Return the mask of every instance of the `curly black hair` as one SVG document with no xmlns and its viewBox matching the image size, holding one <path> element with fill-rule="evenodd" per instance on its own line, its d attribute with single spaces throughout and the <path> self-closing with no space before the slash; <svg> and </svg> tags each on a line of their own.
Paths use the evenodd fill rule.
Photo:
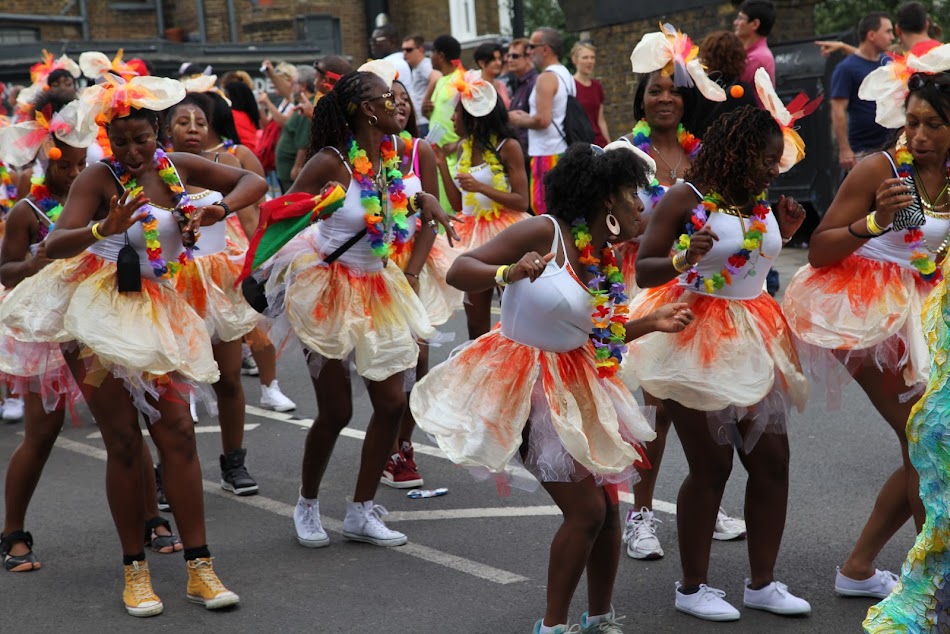
<svg viewBox="0 0 950 634">
<path fill-rule="evenodd" d="M 641 73 L 637 75 L 637 85 L 634 96 L 633 105 L 635 121 L 639 121 L 645 118 L 644 98 L 649 81 L 652 76 L 663 71 L 655 71 L 650 73 Z M 693 113 L 699 102 L 698 90 L 694 87 L 677 87 L 677 91 L 682 98 L 684 111 L 681 121 L 684 123 L 691 120 Z"/>
<path fill-rule="evenodd" d="M 496 144 L 507 138 L 517 139 L 516 134 L 510 124 L 508 114 L 503 102 L 499 97 L 493 110 L 485 116 L 477 117 L 470 114 L 465 108 L 460 106 L 462 122 L 466 135 L 471 136 L 473 140 L 473 145 L 483 150 L 496 151 L 496 147 L 492 143 L 492 137 L 496 138 Z"/>
<path fill-rule="evenodd" d="M 746 105 L 724 114 L 708 128 L 702 147 L 684 178 L 689 181 L 697 180 L 735 204 L 746 201 L 752 195 L 758 193 L 759 184 L 755 182 L 756 175 L 760 172 L 767 145 L 774 137 L 783 135 L 781 129 L 768 111 L 750 105 Z"/>
<path fill-rule="evenodd" d="M 324 147 L 334 147 L 345 152 L 344 145 L 351 132 L 362 102 L 372 97 L 372 87 L 378 77 L 372 73 L 355 71 L 345 75 L 338 80 L 331 91 L 318 101 L 314 109 L 311 130 L 311 137 L 308 158 Z"/>
<path fill-rule="evenodd" d="M 589 218 L 602 209 L 608 197 L 618 192 L 621 187 L 645 188 L 649 183 L 645 163 L 632 152 L 622 149 L 595 152 L 589 143 L 575 143 L 568 148 L 555 167 L 544 175 L 545 199 L 548 213 L 567 222 L 571 222 L 579 217 Z"/>
<path fill-rule="evenodd" d="M 950 125 L 950 73 L 942 72 L 937 74 L 917 73 L 913 74 L 908 80 L 908 93 L 904 103 L 905 109 L 912 95 L 925 101 L 931 106 L 946 125 Z"/>
</svg>

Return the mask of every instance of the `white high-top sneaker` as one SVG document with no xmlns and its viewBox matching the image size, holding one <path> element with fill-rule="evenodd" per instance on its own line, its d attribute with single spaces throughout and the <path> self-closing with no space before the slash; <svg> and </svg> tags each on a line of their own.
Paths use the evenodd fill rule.
<svg viewBox="0 0 950 634">
<path fill-rule="evenodd" d="M 343 529 L 343 535 L 350 540 L 359 541 L 387 547 L 400 546 L 407 543 L 407 537 L 400 532 L 391 530 L 383 523 L 381 516 L 389 513 L 386 509 L 372 501 L 360 502 L 353 502 L 351 498 L 347 498 L 347 509 Z"/>
<path fill-rule="evenodd" d="M 303 546 L 310 548 L 318 548 L 328 546 L 330 542 L 328 535 L 322 526 L 319 509 L 319 503 L 317 499 L 307 499 L 300 495 L 294 513 L 294 520 L 297 538 L 298 542 Z"/>
</svg>

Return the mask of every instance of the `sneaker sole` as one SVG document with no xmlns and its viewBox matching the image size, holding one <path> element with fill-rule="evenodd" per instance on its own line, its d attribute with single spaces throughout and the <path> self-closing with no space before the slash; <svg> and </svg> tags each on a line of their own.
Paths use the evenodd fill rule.
<svg viewBox="0 0 950 634">
<path fill-rule="evenodd" d="M 371 537 L 361 534 L 352 533 L 347 531 L 343 532 L 344 537 L 352 541 L 356 541 L 384 547 L 398 547 L 406 544 L 408 540 L 407 537 L 396 538 L 387 540 L 383 540 Z"/>
<path fill-rule="evenodd" d="M 399 482 L 382 477 L 380 479 L 380 483 L 395 489 L 403 489 L 422 487 L 425 481 L 421 478 L 414 480 L 410 480 Z"/>
<path fill-rule="evenodd" d="M 302 538 L 298 535 L 296 538 L 299 544 L 304 547 L 311 548 L 319 548 L 326 547 L 330 545 L 330 539 L 328 536 L 324 538 L 317 540 L 310 540 Z"/>
<path fill-rule="evenodd" d="M 741 614 L 729 614 L 713 615 L 698 613 L 687 609 L 677 605 L 675 606 L 676 610 L 699 619 L 704 620 L 718 622 L 725 622 L 736 621 L 740 619 Z"/>
<path fill-rule="evenodd" d="M 628 557 L 637 560 L 651 561 L 658 560 L 664 557 L 664 553 L 662 550 L 643 553 L 638 551 L 627 549 L 626 552 Z"/>
<path fill-rule="evenodd" d="M 241 371 L 241 375 L 246 376 L 259 376 L 260 373 L 258 369 L 251 370 L 247 369 L 242 369 Z"/>
<path fill-rule="evenodd" d="M 262 403 L 260 408 L 274 411 L 280 413 L 284 413 L 296 410 L 296 405 L 290 406 L 278 406 L 266 405 Z"/>
<path fill-rule="evenodd" d="M 721 532 L 714 532 L 713 539 L 721 541 L 727 541 L 740 540 L 745 539 L 747 533 L 745 532 L 735 533 L 731 532 L 727 533 Z"/>
<path fill-rule="evenodd" d="M 769 606 L 753 604 L 744 602 L 743 604 L 746 608 L 759 610 L 768 612 L 779 615 L 788 616 L 805 616 L 811 614 L 811 610 L 810 608 L 806 611 L 791 609 L 777 609 Z"/>
<path fill-rule="evenodd" d="M 239 596 L 229 591 L 227 594 L 208 600 L 196 595 L 187 594 L 187 599 L 191 602 L 204 605 L 207 610 L 215 610 L 239 604 Z"/>
<path fill-rule="evenodd" d="M 166 504 L 159 503 L 158 505 L 158 509 L 163 512 L 170 512 L 171 510 L 170 504 L 164 503 Z"/>
<path fill-rule="evenodd" d="M 162 613 L 164 608 L 163 604 L 160 601 L 157 605 L 145 607 L 134 607 L 126 605 L 125 607 L 129 615 L 136 617 L 149 617 L 158 615 Z"/>
<path fill-rule="evenodd" d="M 27 572 L 35 570 L 39 570 L 41 567 L 41 562 L 26 562 L 15 566 L 6 568 L 7 571 L 12 572 Z"/>
<path fill-rule="evenodd" d="M 880 600 L 888 597 L 891 593 L 884 594 L 877 592 L 858 590 L 841 589 L 836 586 L 835 589 L 835 593 L 840 596 L 848 598 L 871 598 Z"/>
<path fill-rule="evenodd" d="M 259 490 L 258 484 L 251 487 L 237 488 L 223 480 L 221 480 L 221 488 L 238 496 L 249 496 L 258 494 Z"/>
</svg>

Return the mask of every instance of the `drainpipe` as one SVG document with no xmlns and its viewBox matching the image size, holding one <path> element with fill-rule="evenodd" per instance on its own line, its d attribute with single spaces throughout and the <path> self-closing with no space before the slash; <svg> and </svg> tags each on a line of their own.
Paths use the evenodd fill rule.
<svg viewBox="0 0 950 634">
<path fill-rule="evenodd" d="M 207 43 L 207 34 L 205 16 L 205 5 L 204 0 L 196 0 L 196 9 L 199 33 L 199 41 L 203 44 Z"/>
<path fill-rule="evenodd" d="M 155 0 L 156 4 L 156 23 L 159 40 L 160 39 L 164 38 L 165 27 L 163 3 L 162 0 Z"/>
<path fill-rule="evenodd" d="M 238 28 L 236 12 L 234 2 L 234 0 L 227 0 L 226 4 L 227 8 L 229 23 L 230 42 L 239 42 L 238 32 Z"/>
</svg>

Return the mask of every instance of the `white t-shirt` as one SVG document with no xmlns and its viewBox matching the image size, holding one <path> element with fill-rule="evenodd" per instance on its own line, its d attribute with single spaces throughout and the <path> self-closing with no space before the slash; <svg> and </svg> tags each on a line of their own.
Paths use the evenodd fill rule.
<svg viewBox="0 0 950 634">
<path fill-rule="evenodd" d="M 542 79 L 543 74 L 549 71 L 555 74 L 558 79 L 558 85 L 553 99 L 551 123 L 547 128 L 538 130 L 528 128 L 528 153 L 531 157 L 558 155 L 564 153 L 568 147 L 562 136 L 568 94 L 576 97 L 576 87 L 574 79 L 566 67 L 560 64 L 553 64 L 538 74 L 538 81 Z M 530 116 L 537 116 L 537 82 L 529 97 Z"/>
<path fill-rule="evenodd" d="M 402 51 L 400 50 L 382 58 L 393 65 L 397 71 L 397 79 L 407 86 L 411 80 L 411 70 L 407 62 L 406 62 Z"/>
<path fill-rule="evenodd" d="M 411 81 L 407 79 L 403 81 L 412 100 L 418 126 L 428 124 L 428 120 L 422 113 L 422 104 L 428 87 L 428 83 L 433 69 L 430 57 L 425 57 L 415 68 L 411 69 Z"/>
</svg>

